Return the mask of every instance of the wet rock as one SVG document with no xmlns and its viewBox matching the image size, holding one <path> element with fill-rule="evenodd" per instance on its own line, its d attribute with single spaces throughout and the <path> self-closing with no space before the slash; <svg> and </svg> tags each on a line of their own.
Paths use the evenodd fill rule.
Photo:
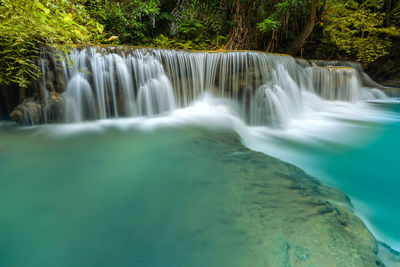
<svg viewBox="0 0 400 267">
<path fill-rule="evenodd" d="M 304 248 L 304 247 L 303 247 L 298 246 L 294 247 L 294 254 L 301 260 L 307 260 L 310 256 L 310 254 L 309 249 Z"/>
<path fill-rule="evenodd" d="M 385 243 L 381 242 L 380 241 L 378 245 L 379 247 L 378 256 L 382 259 L 383 259 L 385 263 L 387 263 L 388 266 L 400 266 L 400 253 L 397 251 L 393 249 L 388 245 Z"/>
<path fill-rule="evenodd" d="M 48 71 L 46 74 L 46 79 L 48 83 L 53 83 L 55 80 L 55 75 L 53 71 Z"/>
<path fill-rule="evenodd" d="M 46 108 L 48 118 L 48 122 L 60 122 L 64 120 L 64 105 L 65 107 L 63 100 L 62 95 L 56 92 L 50 92 L 48 101 L 48 105 Z"/>
<path fill-rule="evenodd" d="M 55 87 L 53 83 L 53 82 L 48 81 L 47 80 L 46 85 L 47 90 L 52 92 L 55 91 Z"/>
<path fill-rule="evenodd" d="M 66 80 L 62 71 L 58 69 L 55 82 L 55 91 L 59 93 L 61 93 L 65 92 L 66 88 Z"/>
<path fill-rule="evenodd" d="M 31 98 L 27 99 L 16 107 L 11 113 L 10 116 L 11 119 L 19 124 L 30 125 L 32 125 L 39 124 L 41 120 L 41 112 L 42 108 L 41 105 Z"/>
</svg>

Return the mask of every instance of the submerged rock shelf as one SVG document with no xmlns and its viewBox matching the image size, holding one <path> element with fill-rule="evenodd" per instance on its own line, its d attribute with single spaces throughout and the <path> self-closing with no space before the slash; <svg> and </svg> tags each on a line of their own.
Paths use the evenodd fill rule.
<svg viewBox="0 0 400 267">
<path fill-rule="evenodd" d="M 213 147 L 218 146 L 218 157 L 222 157 L 233 173 L 242 178 L 243 193 L 240 197 L 248 212 L 247 216 L 257 221 L 257 230 L 260 235 L 257 237 L 268 255 L 267 266 L 384 266 L 377 256 L 377 243 L 373 236 L 358 217 L 353 214 L 350 200 L 346 195 L 339 191 L 321 183 L 297 167 L 261 153 L 252 151 L 241 145 L 239 140 L 231 133 L 219 136 L 205 137 L 195 142 L 210 147 L 210 151 L 214 152 Z"/>
</svg>

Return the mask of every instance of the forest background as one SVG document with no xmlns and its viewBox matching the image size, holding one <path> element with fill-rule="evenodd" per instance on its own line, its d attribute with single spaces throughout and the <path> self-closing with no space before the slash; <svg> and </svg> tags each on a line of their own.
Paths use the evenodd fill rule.
<svg viewBox="0 0 400 267">
<path fill-rule="evenodd" d="M 0 0 L 0 84 L 16 84 L 21 87 L 29 86 L 30 82 L 41 74 L 34 60 L 40 55 L 40 46 L 49 45 L 65 51 L 76 45 L 124 45 L 193 50 L 254 50 L 277 53 L 286 53 L 296 57 L 330 60 L 351 60 L 361 62 L 368 73 L 379 82 L 393 83 L 400 82 L 400 1 L 390 0 L 263 0 L 247 1 L 239 0 Z"/>
</svg>

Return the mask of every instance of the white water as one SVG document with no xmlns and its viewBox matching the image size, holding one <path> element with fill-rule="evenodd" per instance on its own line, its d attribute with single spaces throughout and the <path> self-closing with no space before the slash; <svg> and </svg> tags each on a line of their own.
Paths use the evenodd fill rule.
<svg viewBox="0 0 400 267">
<path fill-rule="evenodd" d="M 325 104 L 325 100 L 337 100 L 349 102 L 355 102 L 362 99 L 376 99 L 385 97 L 384 93 L 372 88 L 363 88 L 357 71 L 353 68 L 305 67 L 298 64 L 293 57 L 254 52 L 197 53 L 169 50 L 155 50 L 143 49 L 123 51 L 99 51 L 95 48 L 75 50 L 66 56 L 63 65 L 67 67 L 64 72 L 67 82 L 67 91 L 63 94 L 65 122 L 76 122 L 109 118 L 151 116 L 178 108 L 187 107 L 201 95 L 207 92 L 231 101 L 236 104 L 239 117 L 249 125 L 265 125 L 284 129 L 290 122 L 303 114 L 306 109 L 320 110 Z"/>
</svg>

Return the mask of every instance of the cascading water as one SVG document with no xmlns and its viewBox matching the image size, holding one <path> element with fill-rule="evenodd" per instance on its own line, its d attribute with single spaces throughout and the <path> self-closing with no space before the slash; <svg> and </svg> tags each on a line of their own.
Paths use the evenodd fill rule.
<svg viewBox="0 0 400 267">
<path fill-rule="evenodd" d="M 93 95 L 91 90 L 91 86 L 81 73 L 77 73 L 71 80 L 68 85 L 67 90 L 64 94 L 65 100 L 65 104 L 66 108 L 65 118 L 67 122 L 78 122 L 87 119 L 93 118 L 94 116 L 95 104 Z"/>
<path fill-rule="evenodd" d="M 290 116 L 278 111 L 289 109 L 281 105 L 290 106 L 289 110 L 301 111 L 301 99 L 300 94 L 301 90 L 310 90 L 310 81 L 300 66 L 296 64 L 293 57 L 253 52 L 205 53 L 190 53 L 182 51 L 164 50 L 154 50 L 154 55 L 163 63 L 175 89 L 176 95 L 181 106 L 186 106 L 202 93 L 211 92 L 217 95 L 234 100 L 240 107 L 240 112 L 244 120 L 253 125 L 265 124 L 272 125 L 284 124 Z M 270 99 L 271 94 L 265 91 L 266 86 L 280 87 L 279 100 Z M 289 115 L 295 115 L 294 111 Z"/>
<path fill-rule="evenodd" d="M 315 92 L 324 99 L 331 100 L 339 100 L 349 102 L 354 102 L 358 100 L 370 100 L 384 98 L 385 94 L 381 91 L 375 88 L 367 88 L 362 86 L 362 80 L 359 73 L 360 71 L 355 68 L 343 66 L 337 67 L 332 66 L 322 67 L 315 67 L 307 67 L 306 69 L 312 81 Z"/>
<path fill-rule="evenodd" d="M 79 50 L 75 49 L 65 57 L 62 63 L 67 84 L 67 90 L 63 94 L 65 122 L 78 122 L 84 120 L 142 116 L 150 116 L 173 110 L 178 107 L 185 107 L 202 94 L 208 92 L 231 100 L 237 104 L 242 119 L 251 125 L 267 125 L 281 127 L 286 125 L 290 120 L 303 112 L 304 106 L 304 99 L 312 95 L 313 99 L 318 99 L 315 94 L 327 100 L 336 100 L 352 102 L 362 99 L 372 99 L 384 97 L 383 93 L 376 89 L 366 89 L 361 86 L 361 79 L 354 68 L 346 67 L 312 67 L 289 56 L 254 52 L 230 52 L 216 53 L 206 52 L 202 53 L 170 50 L 148 49 L 125 50 L 89 48 Z"/>
<path fill-rule="evenodd" d="M 355 101 L 359 99 L 359 93 L 361 85 L 360 80 L 357 76 L 356 70 L 352 68 L 346 67 L 312 67 L 308 69 L 308 70 L 312 79 L 314 88 L 317 94 L 324 98 L 324 99 L 331 100 Z"/>
</svg>

